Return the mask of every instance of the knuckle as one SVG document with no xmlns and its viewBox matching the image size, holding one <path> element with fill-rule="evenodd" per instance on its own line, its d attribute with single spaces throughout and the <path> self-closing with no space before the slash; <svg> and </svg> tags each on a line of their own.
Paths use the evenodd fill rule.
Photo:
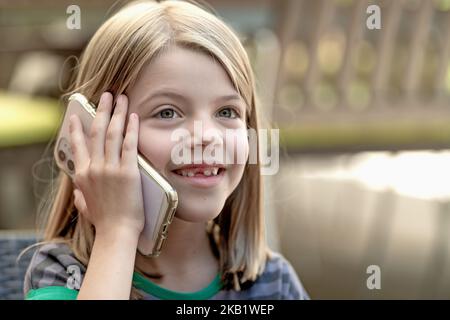
<svg viewBox="0 0 450 320">
<path fill-rule="evenodd" d="M 120 179 L 121 181 L 126 182 L 130 182 L 135 180 L 138 176 L 138 171 L 133 169 L 134 168 L 123 167 L 121 171 L 120 169 L 120 175 L 119 173 Z"/>
<path fill-rule="evenodd" d="M 96 138 L 100 133 L 100 129 L 97 125 L 93 124 L 90 130 L 90 135 L 89 133 L 90 138 Z"/>
<path fill-rule="evenodd" d="M 96 179 L 102 176 L 103 174 L 103 168 L 100 166 L 96 164 L 90 164 L 87 176 L 88 174 L 89 179 Z"/>
<path fill-rule="evenodd" d="M 117 167 L 115 165 L 111 164 L 106 164 L 103 170 L 105 176 L 107 176 L 111 177 L 116 175 L 117 173 Z"/>
<path fill-rule="evenodd" d="M 135 148 L 134 140 L 132 139 L 128 136 L 125 140 L 124 138 L 123 146 L 122 147 L 124 151 L 129 152 L 134 150 Z"/>
<path fill-rule="evenodd" d="M 113 125 L 108 129 L 106 136 L 106 140 L 109 141 L 113 141 L 119 134 L 119 128 L 118 128 Z"/>
<path fill-rule="evenodd" d="M 74 176 L 74 182 L 76 186 L 82 186 L 86 178 L 84 173 L 82 172 L 76 172 Z"/>
</svg>

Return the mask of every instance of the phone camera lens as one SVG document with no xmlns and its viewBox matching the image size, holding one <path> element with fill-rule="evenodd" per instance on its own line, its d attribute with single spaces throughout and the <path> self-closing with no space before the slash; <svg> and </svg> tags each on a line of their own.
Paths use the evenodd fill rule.
<svg viewBox="0 0 450 320">
<path fill-rule="evenodd" d="M 73 161 L 69 159 L 67 162 L 67 167 L 68 165 L 69 170 L 73 172 L 74 170 L 74 165 Z"/>
<path fill-rule="evenodd" d="M 63 161 L 66 159 L 66 155 L 64 151 L 60 150 L 58 153 L 59 158 L 62 162 Z"/>
</svg>

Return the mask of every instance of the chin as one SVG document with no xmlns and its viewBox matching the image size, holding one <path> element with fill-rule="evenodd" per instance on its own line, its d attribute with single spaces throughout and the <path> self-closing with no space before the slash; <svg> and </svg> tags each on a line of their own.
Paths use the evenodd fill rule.
<svg viewBox="0 0 450 320">
<path fill-rule="evenodd" d="M 180 199 L 179 205 L 176 212 L 175 217 L 182 220 L 190 222 L 206 222 L 211 220 L 218 216 L 223 208 L 225 201 L 218 201 L 215 199 L 208 199 L 205 201 L 199 201 L 196 203 L 192 203 L 196 200 L 191 199 L 187 202 Z"/>
</svg>

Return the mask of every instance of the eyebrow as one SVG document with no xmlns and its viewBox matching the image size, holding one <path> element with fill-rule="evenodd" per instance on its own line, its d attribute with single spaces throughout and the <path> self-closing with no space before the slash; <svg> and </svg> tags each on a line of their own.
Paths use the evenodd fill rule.
<svg viewBox="0 0 450 320">
<path fill-rule="evenodd" d="M 183 95 L 179 93 L 173 91 L 167 90 L 157 90 L 155 92 L 143 99 L 142 104 L 145 102 L 152 100 L 156 98 L 165 97 L 173 98 L 173 99 L 186 102 L 190 100 Z M 234 93 L 232 94 L 224 95 L 219 97 L 214 100 L 214 102 L 233 100 L 242 101 L 242 99 L 239 94 Z"/>
</svg>

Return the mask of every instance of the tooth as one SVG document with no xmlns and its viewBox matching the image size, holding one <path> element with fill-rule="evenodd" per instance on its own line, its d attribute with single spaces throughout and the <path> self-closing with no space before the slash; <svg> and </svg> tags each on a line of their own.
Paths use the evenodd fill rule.
<svg viewBox="0 0 450 320">
<path fill-rule="evenodd" d="M 188 171 L 187 173 L 188 177 L 192 177 L 196 174 L 192 171 Z"/>
<path fill-rule="evenodd" d="M 181 171 L 183 176 L 187 176 L 188 175 L 187 171 L 183 170 Z"/>
<path fill-rule="evenodd" d="M 215 167 L 212 169 L 212 171 L 213 175 L 217 175 L 218 173 L 219 168 Z"/>
<path fill-rule="evenodd" d="M 207 169 L 205 169 L 203 173 L 205 176 L 210 176 L 211 174 L 211 170 Z"/>
</svg>

